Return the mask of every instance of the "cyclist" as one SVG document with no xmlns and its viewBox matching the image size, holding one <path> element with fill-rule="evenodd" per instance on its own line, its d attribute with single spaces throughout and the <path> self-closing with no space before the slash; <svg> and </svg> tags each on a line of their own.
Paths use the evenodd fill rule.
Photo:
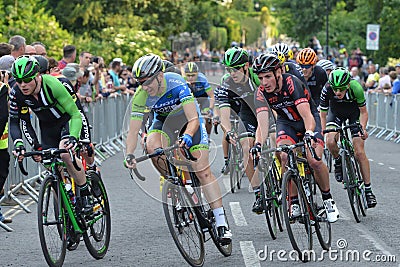
<svg viewBox="0 0 400 267">
<path fill-rule="evenodd" d="M 261 148 L 268 134 L 268 114 L 270 109 L 274 110 L 278 113 L 276 124 L 276 140 L 277 146 L 288 144 L 294 144 L 299 142 L 300 138 L 311 138 L 317 154 L 321 158 L 323 151 L 323 138 L 321 134 L 321 126 L 317 109 L 305 85 L 296 77 L 290 74 L 282 73 L 280 62 L 277 56 L 273 54 L 262 54 L 256 58 L 253 64 L 254 72 L 258 74 L 261 84 L 255 96 L 255 100 L 258 124 L 255 146 L 251 150 L 261 152 Z M 322 161 L 318 161 L 313 158 L 307 153 L 308 162 L 315 172 L 315 177 L 321 191 L 322 196 L 327 214 L 327 218 L 329 222 L 334 222 L 339 218 L 339 213 L 335 203 L 332 198 L 330 191 L 329 180 L 329 175 L 327 167 Z M 296 216 L 300 212 L 297 196 L 295 196 L 292 208 L 293 215 Z M 287 154 L 281 152 L 282 172 L 287 161 Z"/>
<path fill-rule="evenodd" d="M 245 164 L 245 171 L 254 192 L 256 200 L 253 205 L 252 211 L 256 213 L 262 213 L 263 211 L 260 195 L 260 185 L 257 170 L 255 171 L 253 166 L 253 162 L 249 154 L 249 150 L 254 144 L 254 138 L 257 125 L 257 120 L 255 115 L 254 100 L 254 94 L 259 84 L 258 77 L 253 72 L 249 65 L 249 55 L 244 49 L 236 47 L 232 47 L 225 52 L 223 62 L 230 76 L 223 80 L 218 94 L 221 117 L 221 124 L 226 136 L 227 142 L 234 142 L 232 135 L 244 133 L 248 136 L 241 139 L 240 142 L 243 148 L 243 161 Z M 239 133 L 231 133 L 230 114 L 231 108 L 231 100 L 240 99 L 240 107 L 239 116 L 242 122 L 239 126 Z"/>
<path fill-rule="evenodd" d="M 316 64 L 316 66 L 318 66 L 322 67 L 325 71 L 328 77 L 329 77 L 329 76 L 331 72 L 331 71 L 335 69 L 335 65 L 329 60 L 325 59 L 323 59 L 319 60 Z"/>
<path fill-rule="evenodd" d="M 198 160 L 192 164 L 197 176 L 202 184 L 205 195 L 212 208 L 216 221 L 217 230 L 220 240 L 229 242 L 232 235 L 227 225 L 222 203 L 221 191 L 215 177 L 211 172 L 208 160 L 209 153 L 207 136 L 204 124 L 194 98 L 183 77 L 175 73 L 163 73 L 163 62 L 159 56 L 153 54 L 149 54 L 140 58 L 134 63 L 133 70 L 134 75 L 140 85 L 133 98 L 132 103 L 132 110 L 129 130 L 126 142 L 126 151 L 127 155 L 124 162 L 125 166 L 132 169 L 136 167 L 133 153 L 136 147 L 138 132 L 141 126 L 147 99 L 152 97 L 154 101 L 151 108 L 154 113 L 154 119 L 148 135 L 146 147 L 148 153 L 154 152 L 157 148 L 169 146 L 177 140 L 177 134 L 174 132 L 179 131 L 180 136 L 179 141 L 181 147 L 186 146 Z M 166 177 L 165 166 L 159 158 L 154 158 L 153 164 L 164 177 Z"/>
<path fill-rule="evenodd" d="M 302 71 L 307 82 L 308 87 L 311 93 L 312 98 L 314 101 L 317 107 L 319 107 L 320 99 L 321 92 L 328 79 L 326 73 L 322 67 L 315 65 L 317 61 L 317 56 L 313 49 L 309 48 L 303 48 L 298 54 L 296 58 L 297 63 L 299 64 L 302 69 Z"/>
<path fill-rule="evenodd" d="M 286 43 L 277 43 L 272 47 L 271 52 L 278 53 L 282 53 L 284 57 L 284 60 L 283 58 L 279 58 L 284 61 L 280 63 L 283 64 L 283 62 L 289 62 L 296 63 L 295 59 L 294 61 L 293 58 L 293 52 Z"/>
<path fill-rule="evenodd" d="M 368 120 L 368 113 L 363 88 L 357 81 L 352 79 L 349 71 L 345 68 L 337 68 L 330 73 L 328 84 L 322 89 L 320 108 L 320 113 L 322 125 L 322 129 L 333 127 L 340 127 L 348 119 L 350 124 L 359 121 L 363 129 L 363 135 L 360 134 L 356 128 L 351 130 L 353 143 L 356 157 L 360 164 L 361 172 L 365 185 L 367 204 L 369 208 L 375 207 L 377 203 L 376 198 L 371 189 L 370 167 L 368 159 L 365 152 L 365 141 L 368 137 L 368 133 L 366 127 Z M 339 154 L 339 149 L 337 145 L 338 137 L 337 133 L 326 133 L 327 146 L 335 159 L 335 177 L 338 182 L 342 182 L 342 165 Z"/>
<path fill-rule="evenodd" d="M 15 78 L 16 82 L 11 91 L 10 96 L 10 132 L 11 136 L 14 141 L 14 149 L 13 153 L 21 161 L 26 150 L 22 139 L 22 135 L 20 127 L 20 122 L 22 119 L 22 130 L 28 142 L 37 150 L 57 147 L 69 150 L 74 150 L 78 144 L 78 140 L 82 126 L 82 118 L 78 109 L 72 97 L 61 83 L 53 76 L 39 73 L 40 66 L 34 57 L 21 56 L 12 64 L 11 74 Z M 77 185 L 80 190 L 80 197 L 77 198 L 77 211 L 89 212 L 92 208 L 87 197 L 90 194 L 82 164 L 79 159 L 76 160 L 81 171 L 76 170 L 68 154 L 62 154 L 61 157 L 67 168 L 70 175 L 74 177 Z M 39 144 L 37 136 L 31 124 L 26 123 L 30 120 L 29 108 L 36 114 L 39 121 L 41 136 L 41 144 Z M 42 160 L 40 156 L 33 159 L 38 162 Z"/>
<path fill-rule="evenodd" d="M 229 150 L 228 142 L 224 137 L 222 140 L 222 144 L 224 160 L 224 164 L 222 168 L 221 173 L 226 174 L 230 173 L 229 172 L 229 167 L 228 148 Z M 220 124 L 220 116 L 218 92 L 219 92 L 221 85 L 218 85 L 215 89 L 214 92 L 215 97 L 214 114 L 213 122 L 215 126 L 216 125 Z M 231 111 L 235 115 L 239 113 L 240 109 L 240 102 L 237 100 L 231 100 L 230 103 Z M 221 79 L 221 80 L 220 84 L 228 77 L 229 77 L 229 74 L 225 74 Z"/>
<path fill-rule="evenodd" d="M 184 70 L 185 78 L 194 96 L 197 100 L 201 110 L 201 114 L 206 114 L 206 130 L 209 137 L 210 137 L 212 126 L 212 122 L 214 107 L 215 100 L 214 96 L 214 92 L 208 81 L 207 77 L 203 73 L 199 72 L 199 68 L 197 64 L 193 62 L 189 62 L 185 64 Z"/>
</svg>

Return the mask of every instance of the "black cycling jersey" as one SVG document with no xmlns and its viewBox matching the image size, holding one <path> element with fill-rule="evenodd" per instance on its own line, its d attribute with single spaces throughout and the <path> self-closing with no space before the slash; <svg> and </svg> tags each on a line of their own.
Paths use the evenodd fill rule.
<svg viewBox="0 0 400 267">
<path fill-rule="evenodd" d="M 301 67 L 297 64 L 293 62 L 288 62 L 288 61 L 283 64 L 283 68 L 285 69 L 285 73 L 288 73 L 293 75 L 300 79 L 306 86 L 307 84 L 307 82 L 302 71 Z"/>
<path fill-rule="evenodd" d="M 315 65 L 314 68 L 312 76 L 307 80 L 307 85 L 310 90 L 312 98 L 317 106 L 318 107 L 320 103 L 320 97 L 322 89 L 325 85 L 327 83 L 328 79 L 327 75 L 324 69 L 320 66 Z"/>
</svg>

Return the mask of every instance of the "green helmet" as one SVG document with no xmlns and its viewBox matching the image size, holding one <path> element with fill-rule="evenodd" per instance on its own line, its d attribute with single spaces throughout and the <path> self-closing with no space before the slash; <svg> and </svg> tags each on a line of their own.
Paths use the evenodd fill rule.
<svg viewBox="0 0 400 267">
<path fill-rule="evenodd" d="M 12 76 L 16 79 L 20 79 L 35 78 L 38 73 L 39 73 L 40 67 L 39 63 L 38 62 L 34 57 L 30 56 L 19 56 L 15 61 L 12 66 L 11 71 Z"/>
<path fill-rule="evenodd" d="M 199 72 L 199 68 L 196 63 L 192 62 L 188 62 L 185 66 L 184 68 L 184 72 L 187 73 L 197 73 Z"/>
<path fill-rule="evenodd" d="M 248 61 L 249 63 L 249 56 L 246 50 L 243 49 L 238 47 L 232 47 L 225 52 L 224 57 L 223 64 L 229 67 L 235 68 L 244 66 Z"/>
<path fill-rule="evenodd" d="M 347 69 L 348 68 L 338 67 L 331 72 L 329 76 L 329 82 L 330 86 L 334 89 L 338 89 L 346 87 L 349 83 L 351 79 L 351 75 Z"/>
</svg>

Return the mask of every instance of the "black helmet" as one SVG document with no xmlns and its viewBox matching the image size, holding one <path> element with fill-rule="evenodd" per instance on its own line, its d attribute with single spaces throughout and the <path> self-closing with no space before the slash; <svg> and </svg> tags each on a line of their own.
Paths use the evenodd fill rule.
<svg viewBox="0 0 400 267">
<path fill-rule="evenodd" d="M 264 72 L 274 71 L 280 67 L 280 61 L 277 55 L 273 53 L 269 53 L 265 54 L 260 54 L 254 61 L 252 67 L 253 70 L 256 74 Z"/>
<path fill-rule="evenodd" d="M 167 60 L 162 60 L 164 65 L 164 67 L 163 71 L 166 72 L 169 68 L 174 66 L 175 65 L 171 62 Z"/>
<path fill-rule="evenodd" d="M 186 63 L 186 64 L 184 68 L 184 72 L 187 73 L 197 73 L 199 72 L 199 68 L 197 64 L 193 62 L 190 62 Z"/>
<path fill-rule="evenodd" d="M 41 55 L 34 55 L 33 57 L 38 61 L 40 68 L 39 72 L 42 74 L 46 74 L 48 69 L 49 62 L 48 62 L 47 58 Z"/>
<path fill-rule="evenodd" d="M 134 64 L 132 71 L 135 78 L 138 79 L 142 79 L 151 77 L 159 72 L 163 70 L 163 62 L 161 58 L 157 55 L 153 54 L 148 54 L 144 56 L 143 56 L 137 60 Z"/>
</svg>

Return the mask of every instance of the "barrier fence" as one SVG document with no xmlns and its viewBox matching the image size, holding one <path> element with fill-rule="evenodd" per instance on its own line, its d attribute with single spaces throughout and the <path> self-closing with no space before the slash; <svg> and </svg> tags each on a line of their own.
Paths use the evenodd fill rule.
<svg viewBox="0 0 400 267">
<path fill-rule="evenodd" d="M 122 140 L 128 129 L 130 114 L 130 109 L 128 107 L 131 97 L 126 95 L 119 95 L 115 97 L 106 98 L 93 103 L 85 104 L 89 110 L 86 113 L 91 127 L 92 141 L 95 145 L 95 162 L 100 166 L 101 162 L 121 151 L 125 146 Z M 37 163 L 30 159 L 24 161 L 24 166 L 30 175 L 26 176 L 22 175 L 17 165 L 15 165 L 15 160 L 11 155 L 9 176 L 4 187 L 4 195 L 0 200 L 0 205 L 19 205 L 25 212 L 30 213 L 29 205 L 33 202 L 37 202 L 39 194 L 38 190 L 41 181 L 46 173 L 46 171 L 41 164 Z M 33 113 L 31 119 L 34 128 L 38 136 L 40 136 L 39 124 L 36 117 Z M 22 201 L 17 197 L 21 194 L 28 195 L 30 199 Z M 0 226 L 8 231 L 14 231 L 9 226 L 0 222 Z M 13 146 L 11 138 L 9 138 L 9 153 L 12 155 Z M 126 122 L 123 121 L 126 116 Z M 125 129 L 122 125 L 126 125 Z M 25 141 L 25 145 L 29 144 Z"/>
</svg>

